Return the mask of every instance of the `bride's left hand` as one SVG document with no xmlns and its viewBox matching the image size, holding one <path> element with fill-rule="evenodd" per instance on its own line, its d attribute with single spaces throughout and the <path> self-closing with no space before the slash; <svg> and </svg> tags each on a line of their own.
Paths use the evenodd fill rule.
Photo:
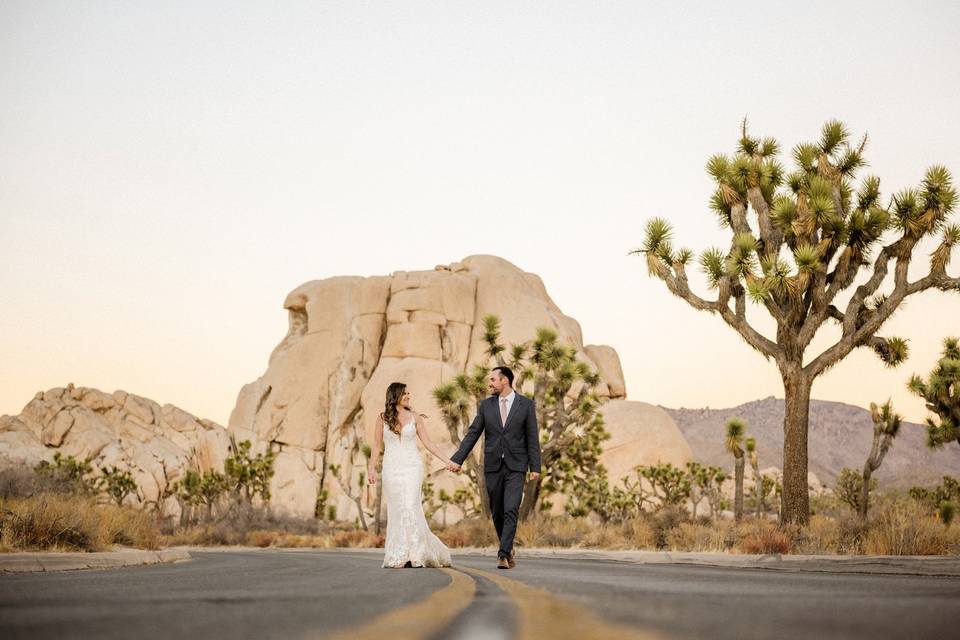
<svg viewBox="0 0 960 640">
<path fill-rule="evenodd" d="M 377 472 L 375 471 L 369 471 L 368 474 L 368 484 L 373 485 L 377 483 Z"/>
</svg>

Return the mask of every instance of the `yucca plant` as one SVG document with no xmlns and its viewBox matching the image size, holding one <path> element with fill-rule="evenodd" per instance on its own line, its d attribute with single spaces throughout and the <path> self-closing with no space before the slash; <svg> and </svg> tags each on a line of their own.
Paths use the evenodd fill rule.
<svg viewBox="0 0 960 640">
<path fill-rule="evenodd" d="M 960 348 L 957 337 L 949 337 L 944 340 L 944 347 L 942 356 L 926 381 L 917 375 L 913 375 L 908 384 L 909 389 L 925 400 L 927 409 L 934 415 L 927 418 L 928 445 L 932 448 L 938 448 L 947 443 L 954 442 L 960 443 Z"/>
<path fill-rule="evenodd" d="M 743 492 L 745 459 L 743 445 L 743 441 L 745 430 L 745 424 L 740 418 L 731 418 L 726 424 L 726 436 L 725 447 L 735 458 L 735 473 L 734 516 L 737 521 L 742 520 L 743 510 Z"/>
<path fill-rule="evenodd" d="M 878 469 L 899 432 L 902 421 L 902 417 L 894 411 L 890 399 L 884 404 L 879 406 L 874 403 L 870 403 L 870 411 L 873 424 L 873 437 L 871 449 L 864 466 L 862 477 L 861 498 L 859 502 L 859 511 L 861 519 L 866 520 L 869 506 L 872 473 Z"/>
<path fill-rule="evenodd" d="M 717 185 L 709 204 L 731 236 L 729 249 L 708 248 L 698 260 L 716 297 L 707 299 L 690 290 L 686 269 L 693 260 L 693 251 L 673 248 L 671 223 L 661 217 L 648 221 L 644 243 L 632 253 L 644 255 L 650 274 L 664 281 L 669 291 L 699 310 L 717 314 L 754 349 L 778 365 L 785 393 L 782 520 L 806 524 L 809 518 L 808 471 L 808 421 L 810 393 L 814 380 L 857 348 L 871 348 L 887 366 L 895 366 L 907 357 L 907 342 L 902 339 L 877 335 L 883 326 L 908 296 L 933 288 L 944 290 L 960 290 L 960 278 L 950 278 L 946 272 L 953 247 L 960 241 L 960 226 L 947 223 L 957 198 L 949 171 L 941 166 L 930 167 L 918 187 L 903 190 L 882 204 L 879 178 L 870 175 L 855 185 L 856 172 L 863 166 L 866 136 L 854 143 L 846 126 L 837 120 L 824 124 L 818 142 L 798 144 L 792 152 L 796 169 L 789 174 L 777 159 L 779 144 L 773 139 L 752 137 L 744 121 L 738 146 L 732 155 L 714 155 L 705 167 Z M 911 281 L 907 274 L 919 242 L 937 233 L 943 234 L 924 277 Z M 747 298 L 769 313 L 776 325 L 775 337 L 767 337 L 747 321 Z M 807 351 L 822 326 L 832 320 L 839 324 L 840 338 L 821 352 L 807 358 Z M 886 245 L 880 240 L 888 230 L 895 235 Z M 844 295 L 861 275 L 865 276 L 849 296 Z M 890 280 L 893 286 L 883 293 L 880 286 Z"/>
</svg>

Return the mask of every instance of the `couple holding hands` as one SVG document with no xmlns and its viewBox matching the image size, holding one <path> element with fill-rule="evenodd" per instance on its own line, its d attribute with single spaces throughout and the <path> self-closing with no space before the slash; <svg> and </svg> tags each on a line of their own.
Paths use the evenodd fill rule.
<svg viewBox="0 0 960 640">
<path fill-rule="evenodd" d="M 449 458 L 430 440 L 422 416 L 410 409 L 410 396 L 404 383 L 394 382 L 387 389 L 384 412 L 378 417 L 368 471 L 369 482 L 374 485 L 378 480 L 376 472 L 381 446 L 384 450 L 382 472 L 383 492 L 387 506 L 387 527 L 383 567 L 438 567 L 451 565 L 450 550 L 430 530 L 423 511 L 421 488 L 424 475 L 423 463 L 416 441 L 418 436 L 425 448 L 442 460 L 449 471 L 460 472 L 462 465 L 482 434 L 484 438 L 483 469 L 493 522 L 499 541 L 497 568 L 508 569 L 515 567 L 513 547 L 523 490 L 528 470 L 532 479 L 538 479 L 541 465 L 539 435 L 534 402 L 513 389 L 514 374 L 507 366 L 497 366 L 488 374 L 488 386 L 491 396 L 481 402 L 476 416 L 455 453 Z"/>
</svg>

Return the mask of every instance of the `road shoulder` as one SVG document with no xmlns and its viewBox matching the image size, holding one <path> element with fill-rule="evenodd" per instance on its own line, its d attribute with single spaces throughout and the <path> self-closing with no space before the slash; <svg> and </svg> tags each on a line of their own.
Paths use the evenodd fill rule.
<svg viewBox="0 0 960 640">
<path fill-rule="evenodd" d="M 191 556 L 187 550 L 179 548 L 156 550 L 125 549 L 105 552 L 13 552 L 0 554 L 0 572 L 5 573 L 38 572 L 48 572 L 93 569 L 104 569 L 165 563 L 190 560 Z"/>
</svg>

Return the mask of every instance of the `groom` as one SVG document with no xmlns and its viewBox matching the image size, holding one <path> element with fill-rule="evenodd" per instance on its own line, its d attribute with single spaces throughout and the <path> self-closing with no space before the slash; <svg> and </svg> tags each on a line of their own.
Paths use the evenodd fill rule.
<svg viewBox="0 0 960 640">
<path fill-rule="evenodd" d="M 514 373 L 508 367 L 499 366 L 490 371 L 487 384 L 492 395 L 480 403 L 477 415 L 446 468 L 457 473 L 482 433 L 485 437 L 483 462 L 485 482 L 494 524 L 500 543 L 498 554 L 498 569 L 514 568 L 513 546 L 526 473 L 529 467 L 531 480 L 539 480 L 541 464 L 538 428 L 533 401 L 515 392 L 513 388 Z"/>
</svg>

